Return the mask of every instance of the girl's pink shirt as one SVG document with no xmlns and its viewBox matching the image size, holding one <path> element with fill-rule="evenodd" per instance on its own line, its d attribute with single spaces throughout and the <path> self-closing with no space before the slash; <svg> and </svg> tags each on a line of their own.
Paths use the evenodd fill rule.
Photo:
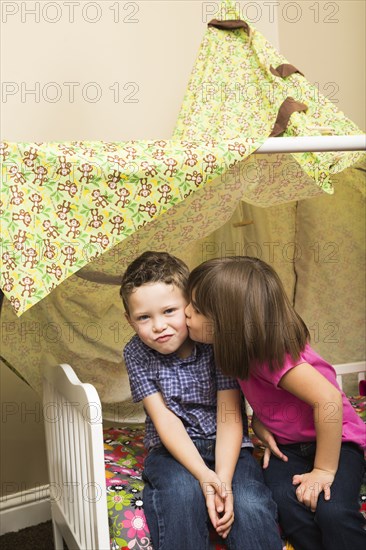
<svg viewBox="0 0 366 550">
<path fill-rule="evenodd" d="M 287 444 L 307 442 L 316 440 L 316 435 L 314 423 L 314 415 L 312 407 L 285 390 L 279 387 L 279 383 L 284 374 L 301 363 L 307 363 L 311 365 L 341 392 L 343 404 L 343 420 L 342 441 L 357 443 L 361 448 L 366 449 L 366 425 L 354 410 L 345 394 L 341 391 L 337 382 L 334 368 L 313 351 L 307 344 L 299 359 L 295 362 L 287 355 L 283 368 L 274 372 L 270 371 L 267 364 L 262 365 L 255 374 L 247 380 L 238 380 L 245 396 L 257 416 L 274 435 L 278 443 Z M 335 403 L 326 403 L 325 408 L 327 422 L 334 422 L 337 412 Z"/>
</svg>

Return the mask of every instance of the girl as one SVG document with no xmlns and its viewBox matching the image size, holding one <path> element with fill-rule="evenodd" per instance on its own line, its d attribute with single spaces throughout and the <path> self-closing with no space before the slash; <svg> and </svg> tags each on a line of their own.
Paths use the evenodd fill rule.
<svg viewBox="0 0 366 550">
<path fill-rule="evenodd" d="M 266 481 L 271 489 L 278 507 L 280 523 L 287 538 L 297 550 L 363 550 L 366 546 L 366 535 L 364 518 L 359 511 L 358 498 L 365 464 L 363 450 L 366 446 L 365 426 L 337 385 L 334 369 L 310 348 L 308 329 L 290 304 L 278 275 L 268 264 L 256 258 L 246 257 L 232 257 L 206 261 L 191 272 L 189 280 L 190 303 L 186 310 L 187 321 L 190 337 L 198 342 L 213 343 L 216 363 L 224 374 L 237 377 L 246 398 L 253 408 L 253 428 L 267 447 L 263 463 Z"/>
</svg>

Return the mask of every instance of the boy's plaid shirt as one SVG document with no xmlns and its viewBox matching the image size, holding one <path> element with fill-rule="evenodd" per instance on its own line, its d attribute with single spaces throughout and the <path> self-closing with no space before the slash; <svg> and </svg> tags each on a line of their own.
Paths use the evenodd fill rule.
<svg viewBox="0 0 366 550">
<path fill-rule="evenodd" d="M 212 345 L 196 343 L 192 353 L 190 357 L 182 359 L 175 354 L 163 355 L 148 347 L 135 335 L 124 348 L 124 357 L 129 378 L 133 401 L 137 402 L 152 394 L 160 392 L 167 407 L 181 419 L 191 439 L 216 439 L 217 391 L 231 389 L 239 389 L 239 385 L 235 379 L 223 375 L 215 366 L 213 356 Z M 159 436 L 150 418 L 146 417 L 145 447 L 148 449 L 161 444 Z M 243 446 L 252 446 L 248 434 L 248 426 L 246 414 L 242 410 L 244 430 Z M 232 414 L 232 410 L 225 413 Z"/>
</svg>

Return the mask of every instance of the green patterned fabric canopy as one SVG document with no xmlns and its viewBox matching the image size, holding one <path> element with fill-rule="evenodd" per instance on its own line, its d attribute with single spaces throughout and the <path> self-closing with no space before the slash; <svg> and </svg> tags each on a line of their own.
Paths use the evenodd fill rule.
<svg viewBox="0 0 366 550">
<path fill-rule="evenodd" d="M 172 139 L 122 142 L 2 143 L 0 149 L 2 164 L 1 206 L 2 226 L 1 240 L 2 252 L 1 287 L 18 316 L 43 299 L 55 288 L 75 273 L 110 282 L 119 277 L 126 264 L 140 252 L 149 248 L 166 250 L 179 255 L 179 250 L 189 242 L 205 236 L 227 221 L 240 199 L 261 207 L 311 197 L 324 192 L 332 193 L 332 176 L 359 162 L 364 154 L 357 152 L 311 153 L 263 156 L 252 155 L 269 136 L 359 135 L 361 130 L 309 83 L 299 70 L 289 64 L 253 26 L 239 21 L 230 2 L 224 2 L 220 13 L 222 21 L 210 22 L 197 57 Z M 266 163 L 271 163 L 271 170 L 265 170 Z"/>
</svg>

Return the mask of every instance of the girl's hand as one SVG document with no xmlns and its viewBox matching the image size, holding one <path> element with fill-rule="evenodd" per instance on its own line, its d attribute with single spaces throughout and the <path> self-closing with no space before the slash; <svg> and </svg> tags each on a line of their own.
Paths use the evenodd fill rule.
<svg viewBox="0 0 366 550">
<path fill-rule="evenodd" d="M 217 494 L 216 497 L 216 508 L 219 514 L 219 518 L 217 522 L 216 529 L 217 533 L 224 539 L 226 539 L 230 531 L 232 525 L 234 521 L 233 496 L 231 490 L 227 492 L 226 497 L 223 501 Z"/>
<path fill-rule="evenodd" d="M 278 458 L 286 462 L 288 461 L 288 457 L 278 448 L 276 441 L 273 435 L 257 417 L 253 414 L 252 424 L 252 428 L 257 437 L 258 437 L 266 448 L 264 453 L 263 460 L 263 467 L 265 470 L 268 466 L 270 459 L 272 453 Z"/>
<path fill-rule="evenodd" d="M 319 495 L 323 490 L 325 500 L 330 500 L 331 496 L 330 488 L 334 480 L 335 474 L 329 471 L 315 468 L 310 472 L 305 474 L 293 476 L 293 485 L 298 485 L 296 492 L 297 499 L 306 506 L 310 507 L 311 511 L 315 512 L 317 505 Z"/>
</svg>

